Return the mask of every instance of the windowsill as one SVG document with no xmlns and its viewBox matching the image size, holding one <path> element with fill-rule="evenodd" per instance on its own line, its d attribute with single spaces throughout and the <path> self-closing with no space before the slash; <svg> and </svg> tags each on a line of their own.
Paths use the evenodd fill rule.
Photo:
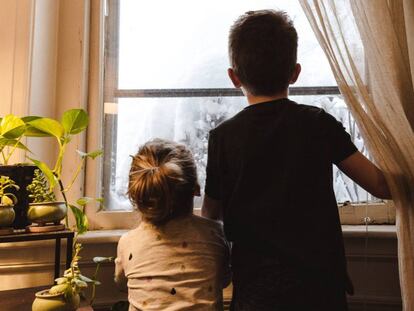
<svg viewBox="0 0 414 311">
<path fill-rule="evenodd" d="M 118 242 L 121 235 L 129 231 L 130 230 L 100 230 L 98 231 L 90 231 L 83 235 L 79 237 L 79 241 L 83 243 L 99 243 Z M 396 238 L 396 225 L 368 225 L 368 236 L 372 238 Z M 362 225 L 342 225 L 343 234 L 344 238 L 358 238 L 366 236 L 366 226 Z"/>
<path fill-rule="evenodd" d="M 120 236 L 130 230 L 100 230 L 98 231 L 90 231 L 83 235 L 79 237 L 79 242 L 87 244 L 98 243 L 118 242 Z M 396 238 L 396 225 L 369 225 L 368 228 L 368 237 L 373 238 Z M 366 226 L 362 225 L 342 225 L 343 234 L 344 238 L 361 238 L 366 236 Z"/>
<path fill-rule="evenodd" d="M 96 231 L 90 231 L 78 237 L 78 241 L 83 244 L 94 244 L 113 243 L 117 243 L 122 235 L 130 230 L 98 230 Z M 368 228 L 368 238 L 396 238 L 396 225 L 370 225 Z M 363 225 L 342 225 L 343 234 L 344 238 L 364 238 L 366 235 L 366 227 Z M 32 248 L 38 246 L 45 246 L 45 244 L 54 245 L 54 241 L 50 240 L 51 241 L 36 241 L 24 242 L 6 243 L 0 244 L 0 249 L 9 247 L 16 248 L 25 248 L 29 247 Z M 65 239 L 61 242 L 65 243 Z"/>
<path fill-rule="evenodd" d="M 396 225 L 368 225 L 368 238 L 397 238 L 396 231 Z M 366 237 L 366 225 L 342 225 L 342 229 L 344 238 L 359 238 Z"/>
</svg>

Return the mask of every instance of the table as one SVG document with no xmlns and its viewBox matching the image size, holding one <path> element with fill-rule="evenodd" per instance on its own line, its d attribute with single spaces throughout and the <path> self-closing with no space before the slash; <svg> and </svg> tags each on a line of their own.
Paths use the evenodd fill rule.
<svg viewBox="0 0 414 311">
<path fill-rule="evenodd" d="M 68 269 L 72 260 L 73 242 L 74 232 L 69 230 L 64 230 L 62 231 L 58 231 L 39 233 L 17 233 L 9 235 L 4 235 L 0 236 L 0 243 L 15 242 L 20 242 L 40 240 L 55 240 L 55 255 L 54 276 L 54 280 L 60 276 L 60 263 L 61 243 L 61 239 L 67 238 L 66 253 L 66 263 L 65 268 Z"/>
</svg>

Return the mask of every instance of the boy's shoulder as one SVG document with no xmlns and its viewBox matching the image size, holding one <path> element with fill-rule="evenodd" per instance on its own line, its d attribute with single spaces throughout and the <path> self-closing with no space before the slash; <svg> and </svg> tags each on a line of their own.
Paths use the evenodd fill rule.
<svg viewBox="0 0 414 311">
<path fill-rule="evenodd" d="M 222 230 L 223 226 L 221 222 L 205 218 L 200 216 L 194 215 L 191 216 L 193 222 L 197 224 L 198 225 L 211 228 L 212 229 Z"/>
<path fill-rule="evenodd" d="M 289 108 L 285 110 L 283 110 L 292 116 L 298 118 L 298 120 L 310 120 L 308 121 L 318 120 L 322 118 L 325 118 L 327 114 L 324 109 L 314 106 L 303 104 L 298 103 L 289 99 L 286 99 L 284 104 Z M 225 132 L 230 129 L 230 131 L 235 127 L 242 126 L 245 120 L 251 117 L 251 112 L 260 106 L 247 106 L 232 117 L 224 121 L 215 128 L 210 131 L 210 134 Z M 275 103 L 275 105 L 280 105 L 279 103 Z M 255 104 L 258 105 L 263 105 L 261 104 Z"/>
</svg>

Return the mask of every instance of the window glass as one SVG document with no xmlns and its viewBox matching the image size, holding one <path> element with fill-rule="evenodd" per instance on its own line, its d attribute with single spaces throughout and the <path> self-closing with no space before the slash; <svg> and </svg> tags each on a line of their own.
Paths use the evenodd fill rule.
<svg viewBox="0 0 414 311">
<path fill-rule="evenodd" d="M 296 86 L 335 85 L 335 81 L 333 77 L 328 63 L 309 25 L 305 15 L 298 1 L 286 0 L 257 0 L 253 1 L 227 0 L 223 1 L 217 0 L 204 1 L 184 0 L 169 1 L 164 0 L 139 1 L 135 0 L 120 0 L 119 69 L 119 89 L 197 88 L 215 88 L 232 87 L 227 75 L 226 70 L 229 66 L 227 54 L 227 40 L 229 29 L 238 16 L 249 10 L 264 9 L 282 9 L 288 13 L 293 20 L 299 35 L 298 61 L 303 64 L 303 71 Z"/>
<path fill-rule="evenodd" d="M 197 164 L 199 180 L 202 188 L 204 190 L 205 173 L 207 158 L 208 136 L 209 131 L 225 120 L 231 117 L 247 105 L 246 100 L 242 97 L 212 97 L 204 98 L 190 98 L 120 99 L 118 105 L 117 147 L 113 161 L 116 168 L 111 177 L 112 183 L 106 202 L 111 209 L 127 209 L 131 207 L 126 195 L 131 158 L 137 151 L 139 146 L 152 138 L 163 138 L 186 144 L 191 150 Z M 366 154 L 366 149 L 354 120 L 340 96 L 291 96 L 292 100 L 305 104 L 313 105 L 323 108 L 342 122 L 360 151 Z M 334 166 L 334 187 L 337 200 L 342 203 L 346 201 L 361 202 L 374 199 Z"/>
</svg>

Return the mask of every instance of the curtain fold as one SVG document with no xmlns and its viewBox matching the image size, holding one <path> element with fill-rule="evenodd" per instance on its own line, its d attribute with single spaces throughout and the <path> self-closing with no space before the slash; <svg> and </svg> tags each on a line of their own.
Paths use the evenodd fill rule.
<svg viewBox="0 0 414 311">
<path fill-rule="evenodd" d="M 384 171 L 391 190 L 396 208 L 400 281 L 404 311 L 414 310 L 414 134 L 414 86 L 413 82 L 414 72 L 414 2 L 410 0 L 378 0 L 374 1 L 358 0 L 299 0 L 319 42 L 327 56 L 341 92 L 359 127 L 374 160 Z"/>
</svg>

